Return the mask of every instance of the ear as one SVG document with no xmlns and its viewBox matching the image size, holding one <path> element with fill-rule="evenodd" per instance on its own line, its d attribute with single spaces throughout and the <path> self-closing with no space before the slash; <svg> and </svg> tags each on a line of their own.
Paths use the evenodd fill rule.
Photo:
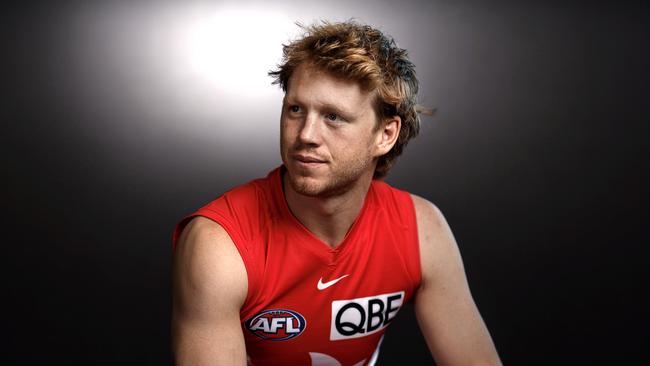
<svg viewBox="0 0 650 366">
<path fill-rule="evenodd" d="M 383 119 L 378 130 L 376 133 L 375 146 L 375 157 L 379 157 L 389 152 L 397 141 L 401 128 L 401 118 L 398 116 L 394 116 Z"/>
</svg>

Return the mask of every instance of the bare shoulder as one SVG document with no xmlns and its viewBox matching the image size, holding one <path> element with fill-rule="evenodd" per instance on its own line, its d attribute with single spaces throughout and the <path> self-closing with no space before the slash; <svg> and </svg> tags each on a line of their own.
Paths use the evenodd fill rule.
<svg viewBox="0 0 650 366">
<path fill-rule="evenodd" d="M 449 239 L 449 235 L 451 235 L 451 231 L 447 222 L 443 214 L 439 208 L 431 202 L 426 199 L 411 193 L 415 209 L 418 227 L 418 231 L 420 238 L 420 242 L 430 243 L 434 241 Z"/>
<path fill-rule="evenodd" d="M 184 228 L 175 251 L 173 263 L 174 270 L 173 274 L 175 285 L 180 295 L 187 295 L 211 298 L 226 295 L 235 304 L 243 304 L 247 293 L 247 276 L 243 261 L 234 243 L 223 227 L 217 223 L 205 217 L 196 217 Z"/>
<path fill-rule="evenodd" d="M 197 216 L 187 223 L 179 238 L 179 244 L 177 249 L 184 251 L 196 249 L 197 246 L 205 246 L 209 248 L 213 246 L 226 245 L 220 243 L 227 242 L 232 242 L 232 241 L 223 227 L 216 222 L 205 217 Z"/>
<path fill-rule="evenodd" d="M 423 273 L 423 280 L 436 276 L 436 272 L 443 270 L 443 268 L 453 263 L 462 267 L 462 263 L 460 263 L 460 254 L 453 233 L 440 209 L 430 201 L 414 194 L 411 194 L 416 212 L 421 258 Z"/>
<path fill-rule="evenodd" d="M 451 230 L 440 210 L 430 202 L 416 195 L 412 195 L 416 211 L 421 255 L 422 281 L 415 298 L 415 309 L 419 325 L 437 364 L 454 365 L 501 365 L 499 358 L 489 333 L 472 298 L 459 249 Z"/>
<path fill-rule="evenodd" d="M 433 225 L 437 226 L 442 225 L 446 225 L 446 221 L 442 213 L 438 207 L 428 200 L 424 198 L 417 195 L 411 193 L 411 195 L 414 205 L 418 222 L 418 225 L 422 224 L 427 225 Z"/>
<path fill-rule="evenodd" d="M 240 311 L 247 294 L 247 279 L 245 267 L 237 249 L 227 233 L 219 224 L 203 217 L 197 217 L 190 221 L 180 236 L 173 259 L 172 310 L 171 328 L 172 350 L 176 365 L 245 365 L 246 355 L 244 341 L 240 323 Z"/>
</svg>

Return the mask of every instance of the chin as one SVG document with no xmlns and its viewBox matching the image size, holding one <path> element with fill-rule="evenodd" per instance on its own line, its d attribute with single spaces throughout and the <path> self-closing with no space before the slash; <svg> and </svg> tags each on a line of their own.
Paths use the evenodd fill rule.
<svg viewBox="0 0 650 366">
<path fill-rule="evenodd" d="M 332 179 L 331 177 L 315 177 L 296 175 L 292 175 L 289 172 L 289 181 L 294 191 L 304 196 L 324 198 L 332 197 L 341 195 L 351 190 L 357 180 Z"/>
<path fill-rule="evenodd" d="M 319 179 L 311 177 L 293 174 L 289 171 L 288 173 L 289 175 L 288 179 L 290 183 L 293 190 L 298 193 L 307 196 L 314 197 L 322 195 L 325 190 L 326 184 Z"/>
</svg>

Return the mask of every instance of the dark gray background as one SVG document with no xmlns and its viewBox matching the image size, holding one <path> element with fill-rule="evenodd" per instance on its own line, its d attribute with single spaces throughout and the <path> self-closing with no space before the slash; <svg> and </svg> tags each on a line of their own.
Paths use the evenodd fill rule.
<svg viewBox="0 0 650 366">
<path fill-rule="evenodd" d="M 421 81 L 421 103 L 439 109 L 436 118 L 424 118 L 421 135 L 410 144 L 387 180 L 392 184 L 432 200 L 444 211 L 460 245 L 473 294 L 505 365 L 626 364 L 647 349 L 644 295 L 647 291 L 645 212 L 648 123 L 648 7 L 642 3 L 458 1 L 288 2 L 242 6 L 258 17 L 238 22 L 261 34 L 274 27 L 256 27 L 256 22 L 277 21 L 294 32 L 293 20 L 356 18 L 382 28 L 409 50 Z M 79 1 L 5 6 L 0 14 L 2 93 L 2 231 L 4 239 L 2 355 L 4 364 L 169 364 L 169 340 L 171 231 L 179 219 L 229 188 L 265 174 L 278 164 L 278 120 L 281 94 L 265 75 L 278 59 L 265 53 L 268 65 L 242 76 L 238 48 L 218 48 L 219 75 L 237 76 L 228 83 L 214 84 L 183 72 L 182 38 L 174 38 L 193 15 L 220 11 L 223 2 L 85 2 Z M 387 334 L 379 364 L 426 364 L 430 358 L 408 306 Z M 236 28 L 223 39 L 242 36 Z M 280 53 L 280 43 L 269 45 Z"/>
</svg>

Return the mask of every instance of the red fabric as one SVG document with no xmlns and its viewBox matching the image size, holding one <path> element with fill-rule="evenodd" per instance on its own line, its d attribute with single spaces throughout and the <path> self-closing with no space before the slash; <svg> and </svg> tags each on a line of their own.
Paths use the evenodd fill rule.
<svg viewBox="0 0 650 366">
<path fill-rule="evenodd" d="M 321 364 L 360 365 L 369 364 L 384 332 L 382 320 L 393 319 L 400 301 L 403 307 L 420 284 L 421 276 L 416 219 L 412 199 L 408 193 L 394 188 L 382 181 L 373 180 L 360 213 L 343 242 L 333 249 L 316 237 L 295 218 L 287 206 L 282 189 L 282 166 L 269 173 L 266 178 L 258 179 L 231 190 L 181 221 L 174 232 L 174 246 L 184 226 L 195 216 L 205 216 L 220 224 L 230 236 L 242 257 L 248 276 L 248 296 L 240 313 L 247 351 L 254 365 L 314 365 Z M 321 290 L 316 285 L 320 282 L 326 284 L 339 278 L 340 280 Z M 353 300 L 345 307 L 343 300 Z M 337 314 L 336 306 L 344 311 Z M 264 310 L 277 310 L 268 314 Z"/>
</svg>

